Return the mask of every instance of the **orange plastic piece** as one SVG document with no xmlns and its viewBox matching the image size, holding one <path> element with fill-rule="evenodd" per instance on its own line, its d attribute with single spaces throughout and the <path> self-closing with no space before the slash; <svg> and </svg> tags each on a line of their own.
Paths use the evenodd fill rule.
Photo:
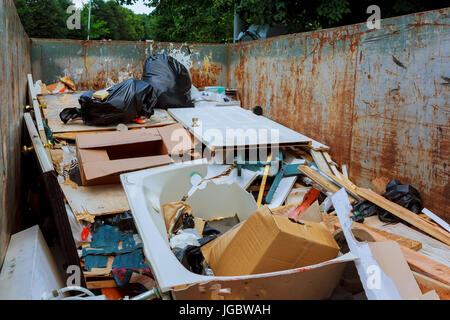
<svg viewBox="0 0 450 320">
<path fill-rule="evenodd" d="M 145 117 L 142 116 L 139 118 L 134 119 L 135 122 L 139 124 L 145 124 L 147 121 Z"/>
<path fill-rule="evenodd" d="M 312 187 L 311 188 L 306 194 L 301 204 L 291 210 L 286 214 L 288 218 L 298 221 L 298 220 L 303 213 L 308 209 L 313 202 L 317 200 L 320 194 L 320 191 Z"/>
</svg>

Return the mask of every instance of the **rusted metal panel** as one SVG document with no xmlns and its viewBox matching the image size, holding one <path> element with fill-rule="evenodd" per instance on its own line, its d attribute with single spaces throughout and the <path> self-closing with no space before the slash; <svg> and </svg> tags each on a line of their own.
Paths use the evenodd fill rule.
<svg viewBox="0 0 450 320">
<path fill-rule="evenodd" d="M 417 14 L 383 21 L 381 29 L 363 35 L 360 40 L 355 91 L 355 98 L 350 170 L 360 184 L 370 186 L 370 181 L 375 177 L 394 178 L 417 188 L 421 193 L 425 206 L 441 216 L 450 219 L 450 194 L 449 173 L 450 139 L 450 103 L 450 9 Z"/>
<path fill-rule="evenodd" d="M 242 105 L 247 108 L 261 104 L 266 115 L 272 119 L 328 145 L 337 163 L 349 165 L 351 179 L 361 186 L 369 186 L 372 179 L 382 176 L 398 179 L 405 183 L 410 183 L 419 190 L 426 206 L 442 217 L 450 220 L 449 201 L 448 167 L 449 151 L 449 62 L 449 8 L 382 20 L 380 30 L 368 30 L 365 23 L 326 30 L 297 34 L 229 46 L 229 63 L 228 85 L 240 90 Z"/>
<path fill-rule="evenodd" d="M 81 90 L 94 89 L 101 89 L 116 84 L 129 78 L 141 78 L 145 59 L 152 54 L 165 53 L 174 57 L 186 66 L 190 71 L 193 83 L 197 88 L 209 85 L 226 85 L 227 75 L 227 47 L 223 45 L 205 44 L 193 44 L 120 41 L 87 41 L 71 40 L 37 39 L 32 38 L 32 44 L 31 55 L 33 75 L 36 80 L 40 79 L 46 84 L 58 81 L 61 76 L 69 75 Z"/>
<path fill-rule="evenodd" d="M 22 200 L 20 191 L 21 185 L 21 135 L 23 107 L 26 101 L 27 83 L 26 74 L 31 71 L 30 60 L 30 42 L 21 24 L 12 0 L 0 0 L 0 97 L 1 101 L 0 114 L 1 131 L 0 136 L 0 264 L 2 264 L 11 232 L 15 231 L 15 218 L 21 209 Z"/>
<path fill-rule="evenodd" d="M 349 163 L 351 122 L 352 118 L 355 61 L 357 52 L 358 35 L 354 35 L 357 27 L 346 29 L 335 29 L 277 38 L 236 45 L 230 49 L 230 85 L 240 90 L 243 107 L 249 108 L 259 105 L 263 107 L 265 115 L 274 120 L 314 139 L 332 147 L 334 158 L 339 163 Z"/>
</svg>

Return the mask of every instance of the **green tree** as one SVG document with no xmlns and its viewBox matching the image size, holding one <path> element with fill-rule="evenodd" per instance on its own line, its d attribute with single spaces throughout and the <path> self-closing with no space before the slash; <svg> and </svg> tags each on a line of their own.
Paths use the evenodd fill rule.
<svg viewBox="0 0 450 320">
<path fill-rule="evenodd" d="M 27 33 L 31 37 L 54 38 L 65 38 L 68 30 L 66 24 L 66 19 L 63 18 L 69 15 L 66 14 L 66 7 L 72 2 L 64 0 L 59 1 L 57 0 L 15 0 L 15 4 L 22 23 Z M 65 3 L 68 5 L 64 7 Z"/>
</svg>

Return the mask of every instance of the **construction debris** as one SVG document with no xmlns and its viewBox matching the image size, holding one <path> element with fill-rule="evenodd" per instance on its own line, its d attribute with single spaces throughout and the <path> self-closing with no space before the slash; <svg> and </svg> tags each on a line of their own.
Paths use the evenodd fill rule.
<svg viewBox="0 0 450 320">
<path fill-rule="evenodd" d="M 337 299 L 344 296 L 353 299 L 450 299 L 450 236 L 447 223 L 423 207 L 418 189 L 394 180 L 388 183 L 383 176 L 372 180 L 375 191 L 358 186 L 351 181 L 351 173 L 345 165 L 341 166 L 332 159 L 332 148 L 290 129 L 263 116 L 263 108 L 257 105 L 252 112 L 223 99 L 225 88 L 217 87 L 199 91 L 187 80 L 184 66 L 165 80 L 161 75 L 167 66 L 180 64 L 174 58 L 155 55 L 146 62 L 143 79 L 127 83 L 145 82 L 146 90 L 141 102 L 149 103 L 143 113 L 134 108 L 133 115 L 103 124 L 84 117 L 63 123 L 54 115 L 75 110 L 80 115 L 78 102 L 104 104 L 113 98 L 115 87 L 84 93 L 66 93 L 77 89 L 70 77 L 62 77 L 58 83 L 47 86 L 38 81 L 30 90 L 39 86 L 39 101 L 47 105 L 42 112 L 53 149 L 48 153 L 58 174 L 58 182 L 65 199 L 65 209 L 88 288 L 101 294 L 97 297 L 124 298 L 124 292 L 160 298 L 167 292 L 178 299 Z M 158 100 L 158 106 L 169 110 L 152 110 Z M 110 116 L 99 108 L 100 118 Z M 375 280 L 370 276 L 372 272 L 380 276 Z M 236 98 L 237 90 L 228 90 Z M 123 100 L 118 108 L 126 107 Z M 171 98 L 171 91 L 179 95 Z"/>
</svg>

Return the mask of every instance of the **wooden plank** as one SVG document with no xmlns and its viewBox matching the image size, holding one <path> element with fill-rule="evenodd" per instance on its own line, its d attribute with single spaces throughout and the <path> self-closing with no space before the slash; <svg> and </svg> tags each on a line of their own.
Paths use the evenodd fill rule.
<svg viewBox="0 0 450 320">
<path fill-rule="evenodd" d="M 422 242 L 422 248 L 419 252 L 449 267 L 450 267 L 450 247 L 443 243 L 435 239 L 413 229 L 401 223 L 393 224 L 382 229 L 389 233 L 398 235 L 412 239 L 418 241 Z"/>
<path fill-rule="evenodd" d="M 450 286 L 431 278 L 417 272 L 413 271 L 413 275 L 420 288 L 422 293 L 426 293 L 430 291 L 435 290 L 441 300 L 450 300 Z"/>
<path fill-rule="evenodd" d="M 421 242 L 401 236 L 389 233 L 385 231 L 374 228 L 368 225 L 359 223 L 355 223 L 354 227 L 359 228 L 368 232 L 369 232 L 375 241 L 385 241 L 382 239 L 386 239 L 386 241 L 395 241 L 401 246 L 408 248 L 415 251 L 419 251 L 422 247 Z M 336 216 L 333 216 L 336 218 L 329 218 L 328 221 L 333 224 L 334 230 L 340 229 L 341 227 L 339 222 Z"/>
<path fill-rule="evenodd" d="M 328 174 L 332 174 L 332 173 L 329 166 L 327 161 L 326 161 L 322 152 L 318 151 L 311 150 L 310 152 L 313 158 L 315 163 L 319 169 L 319 170 Z"/>
<path fill-rule="evenodd" d="M 115 280 L 102 280 L 100 281 L 87 281 L 86 284 L 87 285 L 87 289 L 91 290 L 95 289 L 112 288 L 118 287 L 118 286 Z"/>
<path fill-rule="evenodd" d="M 37 131 L 31 116 L 30 113 L 24 113 L 24 118 L 28 132 L 30 136 L 33 145 L 34 151 L 35 151 L 41 168 L 43 173 L 49 172 L 54 170 L 53 165 L 51 161 L 50 153 L 44 147 L 41 139 Z"/>
<path fill-rule="evenodd" d="M 47 120 L 47 124 L 53 133 L 76 132 L 89 131 L 95 131 L 116 130 L 117 125 L 109 126 L 86 126 L 81 119 L 77 119 L 64 124 L 59 117 L 59 113 L 65 108 L 80 107 L 78 100 L 82 93 L 78 91 L 71 93 L 59 93 L 55 94 L 39 95 L 38 98 L 41 103 L 46 103 L 47 107 L 43 111 L 44 115 Z M 132 128 L 153 127 L 176 123 L 172 117 L 168 114 L 166 110 L 160 109 L 154 109 L 155 113 L 151 117 L 145 124 L 129 123 L 126 124 L 128 128 Z"/>
<path fill-rule="evenodd" d="M 422 254 L 400 244 L 399 244 L 402 251 L 411 269 L 412 270 L 423 274 L 434 279 L 444 283 L 450 286 L 450 268 Z M 354 223 L 355 227 L 362 229 L 366 231 L 377 241 L 392 241 L 386 237 L 375 229 L 371 228 L 359 223 Z"/>
<path fill-rule="evenodd" d="M 260 184 L 260 188 L 257 200 L 257 203 L 258 209 L 261 205 L 263 196 L 268 174 L 269 173 L 270 165 L 266 165 L 265 167 L 261 185 Z M 269 154 L 266 161 L 269 162 L 271 162 L 272 157 L 272 153 L 269 153 Z"/>
<path fill-rule="evenodd" d="M 367 225 L 362 224 L 367 228 L 369 228 L 373 232 L 377 234 L 381 235 L 389 240 L 397 242 L 399 245 L 403 246 L 415 251 L 419 251 L 422 247 L 422 243 L 418 241 L 405 237 L 394 234 L 392 234 L 383 230 L 376 229 Z M 361 224 L 356 225 L 360 227 Z"/>
<path fill-rule="evenodd" d="M 422 218 L 405 208 L 395 203 L 388 200 L 382 196 L 369 189 L 361 188 L 356 188 L 356 193 L 363 198 L 375 204 L 416 227 L 423 231 L 450 246 L 450 234 L 443 229 L 438 227 Z"/>
<path fill-rule="evenodd" d="M 316 183 L 322 188 L 326 191 L 329 192 L 334 193 L 338 191 L 339 189 L 337 186 L 330 182 L 322 176 L 317 172 L 309 167 L 304 165 L 299 165 L 297 169 L 301 172 Z"/>
</svg>

